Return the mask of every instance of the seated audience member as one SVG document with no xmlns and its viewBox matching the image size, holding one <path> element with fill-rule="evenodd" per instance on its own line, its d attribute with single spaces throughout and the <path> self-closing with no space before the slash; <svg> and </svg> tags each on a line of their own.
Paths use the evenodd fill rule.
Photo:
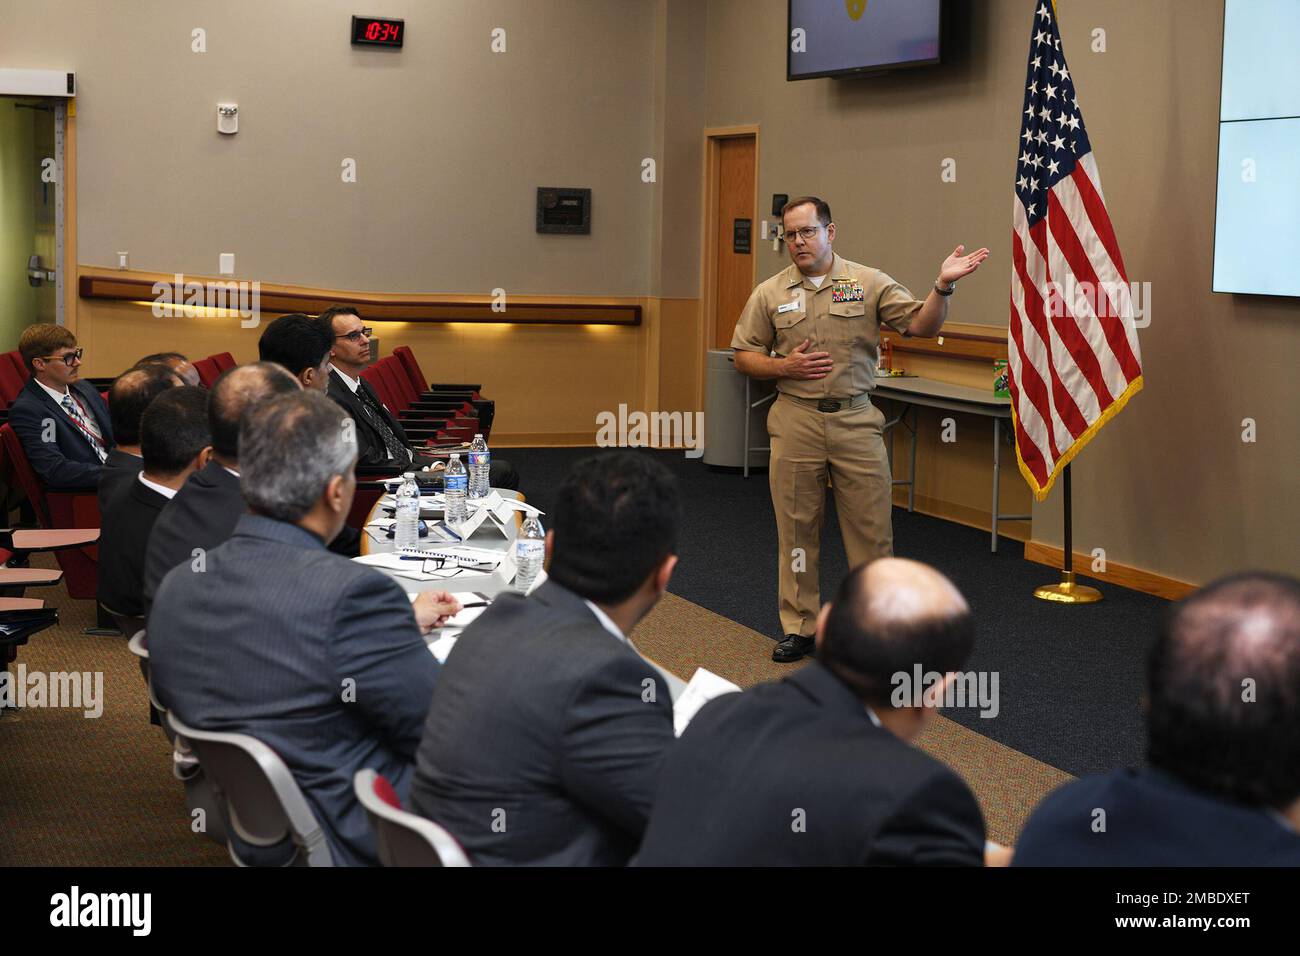
<svg viewBox="0 0 1300 956">
<path fill-rule="evenodd" d="M 304 389 L 325 392 L 328 386 L 329 342 L 328 336 L 316 321 L 301 313 L 292 313 L 280 317 L 270 323 L 263 332 L 258 343 L 260 360 L 264 362 L 275 362 L 288 370 Z"/>
<path fill-rule="evenodd" d="M 339 306 L 326 310 L 317 318 L 331 339 L 328 394 L 346 410 L 356 424 L 360 464 L 368 466 L 381 466 L 392 463 L 395 470 L 429 467 L 436 471 L 444 466 L 442 461 L 422 452 L 411 444 L 401 424 L 361 374 L 370 360 L 370 332 L 353 308 Z M 494 455 L 490 464 L 489 483 L 492 487 L 514 489 L 519 488 L 519 477 L 509 462 Z"/>
<path fill-rule="evenodd" d="M 170 369 L 187 385 L 201 387 L 201 380 L 197 370 L 182 353 L 174 352 L 153 353 L 137 361 L 135 368 L 141 368 L 153 365 L 164 365 Z"/>
<path fill-rule="evenodd" d="M 329 338 L 319 322 L 302 313 L 283 315 L 269 324 L 259 339 L 259 354 L 262 362 L 273 362 L 288 370 L 302 388 L 325 393 L 328 387 Z M 348 557 L 356 557 L 360 552 L 361 531 L 346 524 L 328 546 L 330 551 Z"/>
<path fill-rule="evenodd" d="M 206 552 L 227 541 L 247 508 L 240 487 L 238 441 L 240 419 L 246 409 L 256 407 L 276 395 L 299 392 L 300 385 L 281 365 L 262 361 L 233 368 L 218 379 L 209 393 L 208 415 L 212 454 L 206 465 L 190 477 L 159 515 L 149 538 L 144 575 L 145 606 L 150 606 L 163 577 L 175 566 L 195 559 L 195 548 Z"/>
<path fill-rule="evenodd" d="M 153 400 L 140 419 L 140 439 L 144 467 L 134 480 L 112 497 L 101 517 L 101 534 L 99 542 L 98 601 L 111 612 L 122 617 L 143 617 L 145 613 L 143 586 L 146 550 L 151 530 L 160 512 L 192 473 L 206 464 L 210 449 L 206 392 L 191 386 L 168 389 Z"/>
<path fill-rule="evenodd" d="M 974 628 L 966 602 L 954 586 L 936 570 L 911 560 L 884 558 L 856 568 L 845 578 L 833 603 L 822 607 L 816 630 L 817 660 L 787 678 L 714 699 L 698 712 L 668 756 L 637 865 L 981 865 L 986 849 L 982 814 L 970 789 L 951 769 L 910 744 L 933 718 L 933 706 L 893 706 L 894 674 L 915 672 L 948 674 L 962 667 L 972 651 Z"/>
<path fill-rule="evenodd" d="M 230 539 L 205 554 L 201 567 L 190 561 L 173 568 L 160 584 L 148 621 L 151 676 L 160 701 L 185 723 L 200 729 L 248 734 L 266 743 L 287 763 L 323 829 L 336 865 L 377 862 L 371 827 L 353 793 L 353 775 L 363 767 L 379 771 L 403 797 L 409 788 L 414 756 L 439 668 L 420 633 L 440 624 L 460 606 L 444 592 L 423 592 L 414 604 L 393 577 L 328 552 L 325 545 L 341 528 L 352 504 L 356 445 L 345 438 L 344 413 L 324 396 L 310 391 L 279 395 L 261 403 L 244 415 L 238 440 L 241 489 L 252 512 L 241 517 Z"/>
<path fill-rule="evenodd" d="M 100 512 L 104 513 L 111 498 L 120 488 L 128 486 L 139 475 L 142 465 L 139 428 L 141 416 L 154 399 L 168 389 L 183 385 L 182 380 L 165 367 L 151 366 L 128 370 L 116 379 L 109 392 L 109 407 L 111 427 L 117 444 L 108 454 L 101 471 L 98 488 Z"/>
<path fill-rule="evenodd" d="M 33 470 L 49 489 L 97 489 L 104 461 L 115 443 L 108 408 L 97 390 L 87 382 L 78 381 L 82 352 L 71 332 L 59 325 L 43 323 L 26 327 L 20 338 L 19 351 L 31 374 L 9 410 L 9 421 L 21 441 Z"/>
<path fill-rule="evenodd" d="M 666 682 L 629 642 L 627 635 L 664 593 L 673 570 L 681 506 L 673 476 L 647 455 L 623 452 L 589 458 L 575 466 L 560 488 L 546 542 L 550 578 L 528 597 L 504 593 L 464 631 L 443 668 L 419 748 L 412 808 L 450 830 L 476 864 L 623 865 L 637 849 L 658 781 L 662 755 L 673 740 L 672 705 Z"/>
<path fill-rule="evenodd" d="M 1029 817 L 1016 848 L 1013 866 L 1300 866 L 1300 580 L 1278 574 L 1244 573 L 1215 582 L 1168 609 L 1148 658 L 1145 697 L 1148 728 L 1148 767 L 1083 777 L 1050 794 Z"/>
</svg>

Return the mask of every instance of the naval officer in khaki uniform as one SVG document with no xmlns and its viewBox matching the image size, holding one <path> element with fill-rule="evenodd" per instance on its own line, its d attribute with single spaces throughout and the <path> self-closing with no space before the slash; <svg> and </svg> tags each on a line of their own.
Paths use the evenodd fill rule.
<svg viewBox="0 0 1300 956">
<path fill-rule="evenodd" d="M 783 232 L 793 265 L 757 286 L 738 321 L 731 345 L 738 370 L 757 379 L 776 379 L 778 395 L 768 414 L 771 454 L 769 478 L 778 531 L 780 619 L 785 637 L 772 652 L 775 662 L 792 662 L 811 652 L 819 609 L 819 550 L 827 481 L 830 477 L 850 567 L 892 554 L 892 480 L 882 433 L 885 417 L 870 400 L 882 324 L 908 336 L 934 336 L 941 328 L 956 281 L 976 270 L 989 253 L 986 247 L 967 255 L 961 245 L 943 262 L 931 293 L 921 302 L 885 272 L 840 258 L 831 248 L 837 231 L 827 204 L 817 197 L 799 197 L 788 202 L 782 210 Z"/>
</svg>

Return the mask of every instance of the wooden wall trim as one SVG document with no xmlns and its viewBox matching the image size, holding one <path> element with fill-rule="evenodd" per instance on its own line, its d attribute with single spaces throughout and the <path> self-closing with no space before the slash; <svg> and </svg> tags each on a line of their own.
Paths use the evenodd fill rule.
<svg viewBox="0 0 1300 956">
<path fill-rule="evenodd" d="M 439 323 L 589 325 L 641 326 L 642 320 L 641 304 L 538 297 L 513 297 L 506 300 L 506 311 L 492 311 L 492 296 L 439 295 L 430 293 L 385 295 L 298 287 L 259 285 L 260 312 L 266 316 L 295 312 L 318 313 L 335 304 L 356 305 L 365 320 Z M 153 289 L 155 281 L 172 281 L 172 276 L 83 272 L 78 283 L 81 298 L 147 302 L 155 300 Z M 184 276 L 187 283 L 230 283 L 236 281 L 231 277 Z"/>
<path fill-rule="evenodd" d="M 882 340 L 888 342 L 891 352 L 911 352 L 956 359 L 986 362 L 1008 358 L 1007 333 L 1005 329 L 967 325 L 961 326 L 945 325 L 937 337 L 931 338 L 904 336 L 890 330 L 883 330 Z"/>
<path fill-rule="evenodd" d="M 1181 600 L 1199 589 L 1195 585 L 1142 569 L 1107 561 L 1105 574 L 1095 574 L 1090 571 L 1093 558 L 1090 554 L 1075 552 L 1073 562 L 1078 576 L 1090 578 L 1101 584 L 1104 596 L 1106 583 L 1111 583 L 1173 601 Z M 1049 566 L 1059 571 L 1063 563 L 1063 548 L 1027 540 L 1024 551 L 1024 559 Z M 1055 583 L 1055 579 L 1045 579 L 1043 583 Z"/>
</svg>

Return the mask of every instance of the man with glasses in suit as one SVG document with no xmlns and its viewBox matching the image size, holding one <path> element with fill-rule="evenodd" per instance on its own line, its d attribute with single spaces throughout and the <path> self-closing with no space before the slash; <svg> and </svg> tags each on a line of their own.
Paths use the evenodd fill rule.
<svg viewBox="0 0 1300 956">
<path fill-rule="evenodd" d="M 328 395 L 346 410 L 355 423 L 359 449 L 359 464 L 370 466 L 390 465 L 397 471 L 428 466 L 434 470 L 442 468 L 444 463 L 412 447 L 402 426 L 373 389 L 360 375 L 370 361 L 370 339 L 373 332 L 352 307 L 336 306 L 321 313 L 318 320 L 331 338 Z M 488 483 L 495 488 L 518 489 L 518 475 L 508 461 L 492 456 Z"/>
<path fill-rule="evenodd" d="M 62 326 L 42 322 L 26 328 L 20 336 L 19 351 L 31 375 L 9 410 L 9 420 L 23 445 L 32 468 L 48 489 L 96 489 L 105 460 L 115 444 L 108 407 L 93 386 L 78 379 L 83 353 L 72 333 Z"/>
</svg>

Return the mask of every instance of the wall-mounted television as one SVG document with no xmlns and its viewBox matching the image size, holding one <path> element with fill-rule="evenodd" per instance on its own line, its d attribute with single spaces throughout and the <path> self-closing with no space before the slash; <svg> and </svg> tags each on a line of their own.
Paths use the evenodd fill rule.
<svg viewBox="0 0 1300 956">
<path fill-rule="evenodd" d="M 1296 266 L 1295 250 L 1300 247 L 1300 60 L 1294 52 L 1300 43 L 1300 0 L 1226 0 L 1224 18 L 1213 279 L 1213 292 L 1300 296 L 1300 269 Z"/>
<path fill-rule="evenodd" d="M 940 61 L 940 35 L 942 0 L 788 0 L 787 79 L 794 80 L 867 74 L 888 70 L 936 64 Z"/>
</svg>

